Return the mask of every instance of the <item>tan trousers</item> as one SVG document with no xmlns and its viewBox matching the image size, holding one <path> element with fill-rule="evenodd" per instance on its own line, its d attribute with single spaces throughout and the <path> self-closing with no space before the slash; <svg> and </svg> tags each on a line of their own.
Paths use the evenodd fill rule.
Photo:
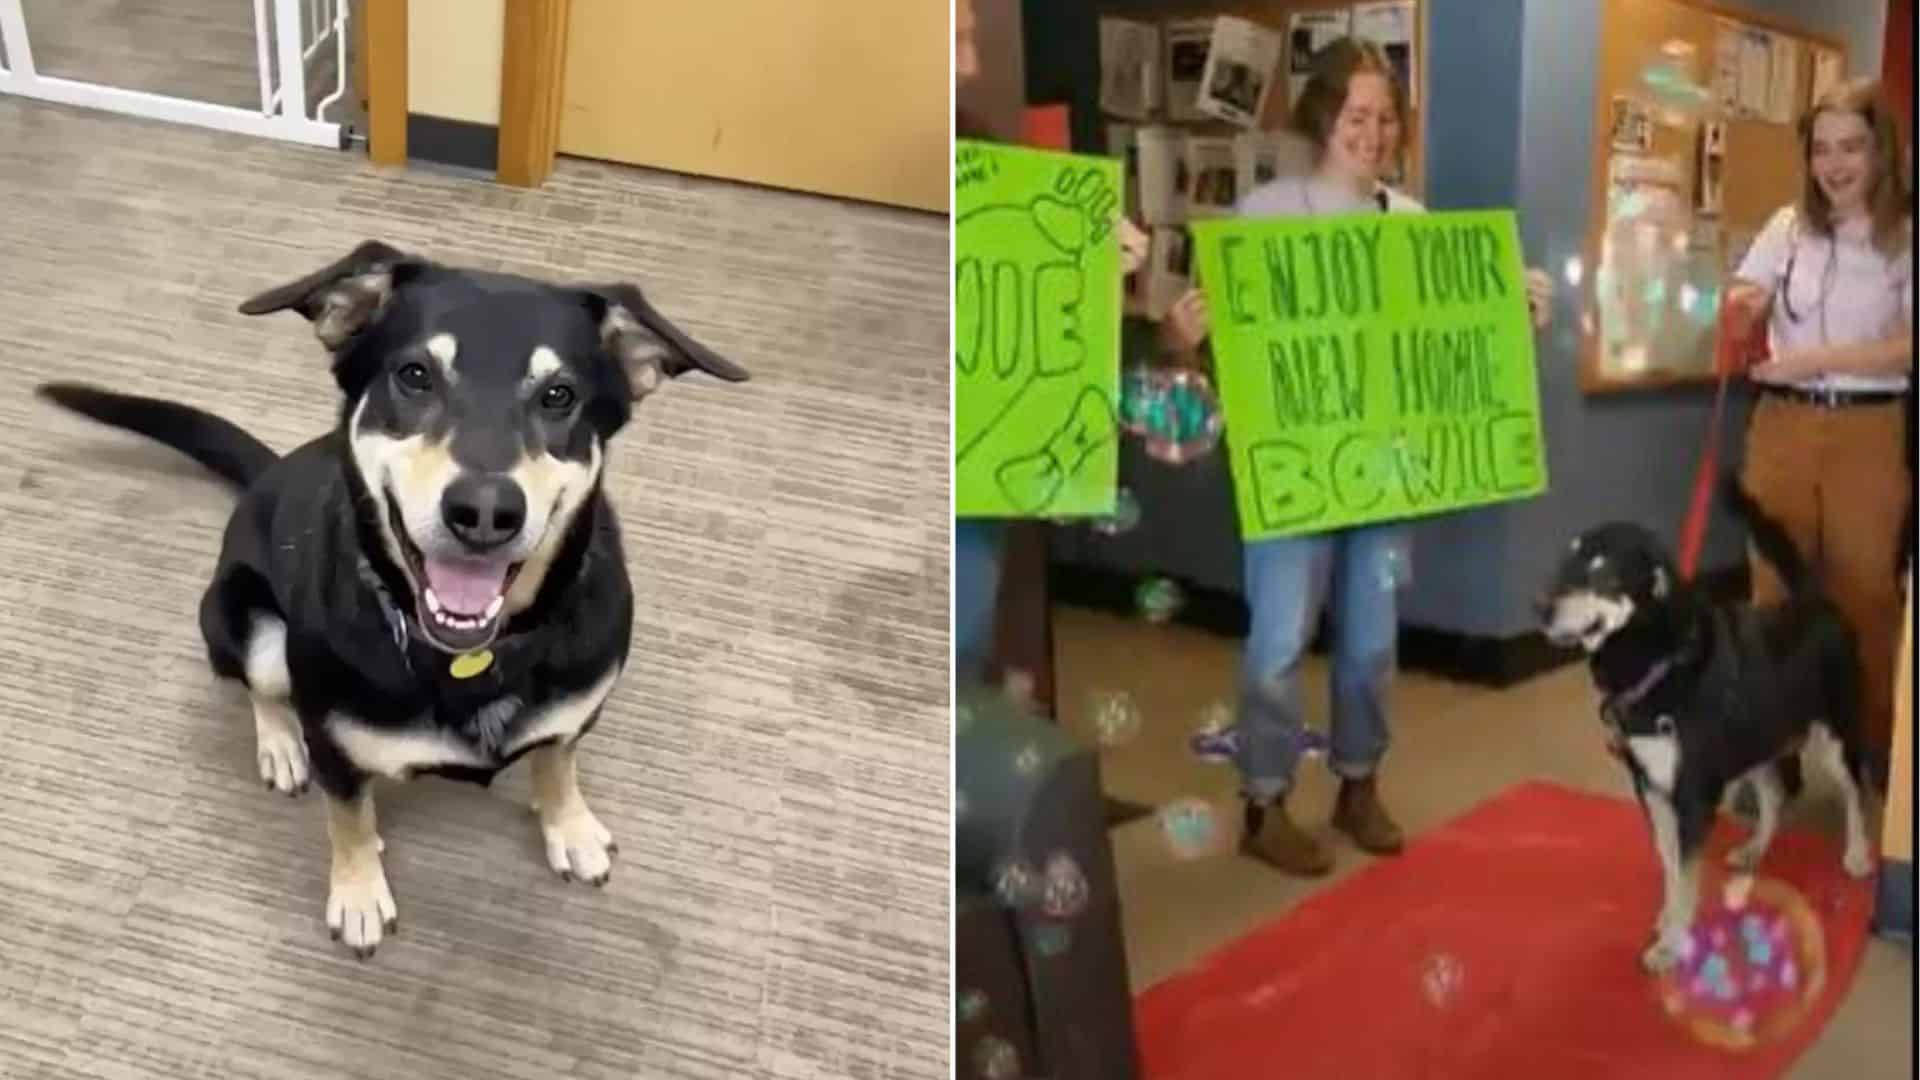
<svg viewBox="0 0 1920 1080">
<path fill-rule="evenodd" d="M 1864 683 L 1862 729 L 1874 760 L 1885 763 L 1891 744 L 1895 667 L 1903 602 L 1898 549 L 1901 528 L 1913 496 L 1914 480 L 1905 462 L 1905 405 L 1899 402 L 1827 408 L 1772 396 L 1760 397 L 1746 439 L 1744 482 L 1756 501 L 1781 522 L 1814 567 L 1827 592 L 1853 626 L 1858 639 Z M 1780 599 L 1783 585 L 1772 567 L 1750 554 L 1755 602 L 1763 605 Z"/>
</svg>

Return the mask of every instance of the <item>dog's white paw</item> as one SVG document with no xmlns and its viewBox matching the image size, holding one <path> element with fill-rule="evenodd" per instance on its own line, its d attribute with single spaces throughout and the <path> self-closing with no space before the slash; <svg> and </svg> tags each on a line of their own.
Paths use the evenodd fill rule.
<svg viewBox="0 0 1920 1080">
<path fill-rule="evenodd" d="M 331 936 L 346 945 L 361 961 L 370 958 L 385 936 L 394 932 L 397 925 L 397 909 L 380 862 L 376 858 L 345 872 L 337 872 L 332 876 L 326 912 L 326 920 Z"/>
<path fill-rule="evenodd" d="M 619 850 L 610 833 L 584 804 L 577 803 L 569 811 L 550 820 L 542 813 L 541 826 L 549 866 L 564 879 L 579 880 L 597 886 L 604 885 L 610 875 L 613 855 Z"/>
<path fill-rule="evenodd" d="M 1843 856 L 1843 868 L 1848 875 L 1856 879 L 1868 877 L 1872 870 L 1872 860 L 1863 846 L 1849 846 Z"/>
<path fill-rule="evenodd" d="M 298 729 L 289 730 L 279 724 L 257 724 L 257 760 L 261 779 L 267 787 L 280 794 L 296 796 L 306 792 L 310 781 L 310 764 L 304 738 Z"/>
</svg>

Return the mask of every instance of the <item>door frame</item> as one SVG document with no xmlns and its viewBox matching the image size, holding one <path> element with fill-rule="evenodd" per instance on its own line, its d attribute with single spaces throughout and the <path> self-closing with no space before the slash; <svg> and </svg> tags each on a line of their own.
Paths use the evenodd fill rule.
<svg viewBox="0 0 1920 1080">
<path fill-rule="evenodd" d="M 572 0 L 505 0 L 501 79 L 501 96 L 496 174 L 499 181 L 513 186 L 538 187 L 552 174 L 556 158 L 564 91 L 567 42 Z"/>
<path fill-rule="evenodd" d="M 19 0 L 0 0 L 0 39 L 5 45 L 5 67 L 0 69 L 0 93 L 33 99 L 316 146 L 344 149 L 343 126 L 325 119 L 327 110 L 343 100 L 346 88 L 346 40 L 349 7 L 345 0 L 310 0 L 312 7 L 304 7 L 301 0 L 253 0 L 261 101 L 257 110 L 198 101 L 42 74 L 35 66 L 30 35 Z M 336 56 L 336 88 L 308 111 L 307 63 L 331 40 Z M 275 86 L 274 68 L 283 74 Z"/>
</svg>

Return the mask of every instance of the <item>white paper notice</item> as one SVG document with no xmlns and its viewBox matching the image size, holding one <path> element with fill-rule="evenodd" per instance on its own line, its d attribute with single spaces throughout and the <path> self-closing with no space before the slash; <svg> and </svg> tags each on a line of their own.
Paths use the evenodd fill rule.
<svg viewBox="0 0 1920 1080">
<path fill-rule="evenodd" d="M 1135 133 L 1138 155 L 1140 214 L 1147 224 L 1158 226 L 1179 224 L 1185 220 L 1183 132 L 1173 128 L 1156 126 L 1139 128 Z"/>
<path fill-rule="evenodd" d="M 1206 119 L 1206 114 L 1198 110 L 1198 99 L 1212 38 L 1214 20 L 1209 18 L 1171 20 L 1163 26 L 1165 92 L 1164 101 L 1168 118 L 1178 123 Z"/>
<path fill-rule="evenodd" d="M 1772 54 L 1771 35 L 1759 30 L 1743 29 L 1740 35 L 1740 48 L 1737 107 L 1742 113 L 1757 117 L 1766 115 L 1770 96 Z"/>
<path fill-rule="evenodd" d="M 1739 103 L 1739 85 L 1742 38 L 1739 26 L 1728 19 L 1717 19 L 1712 86 L 1714 104 L 1724 112 L 1731 113 L 1737 111 Z"/>
<path fill-rule="evenodd" d="M 1100 107 L 1109 115 L 1144 121 L 1158 107 L 1161 90 L 1159 29 L 1154 25 L 1113 18 L 1102 18 L 1099 22 L 1101 74 Z"/>
<path fill-rule="evenodd" d="M 1185 142 L 1186 207 L 1188 219 L 1229 216 L 1233 211 L 1239 199 L 1237 162 L 1234 141 L 1229 137 L 1211 137 L 1189 136 Z"/>
<path fill-rule="evenodd" d="M 1110 122 L 1107 127 L 1108 143 L 1108 156 L 1120 159 L 1123 165 L 1124 212 L 1127 217 L 1137 220 L 1141 219 L 1140 160 L 1137 125 L 1121 122 Z"/>
<path fill-rule="evenodd" d="M 1381 46 L 1399 77 L 1411 108 L 1419 106 L 1419 81 L 1414 56 L 1415 0 L 1374 0 L 1353 5 L 1351 19 L 1351 33 L 1355 38 L 1371 41 Z"/>
<path fill-rule="evenodd" d="M 1800 100 L 1798 96 L 1801 53 L 1802 49 L 1799 41 L 1784 35 L 1773 35 L 1768 102 L 1766 113 L 1767 119 L 1778 124 L 1792 123 L 1800 109 Z"/>
<path fill-rule="evenodd" d="M 1154 228 L 1148 263 L 1146 305 L 1148 317 L 1154 321 L 1162 321 L 1168 311 L 1190 287 L 1191 256 L 1189 238 L 1185 230 L 1180 228 Z"/>
<path fill-rule="evenodd" d="M 1349 10 L 1296 12 L 1290 16 L 1287 48 L 1288 54 L 1289 94 L 1287 104 L 1290 109 L 1299 99 L 1301 91 L 1312 71 L 1314 55 L 1329 44 L 1351 33 L 1352 24 Z"/>
<path fill-rule="evenodd" d="M 1812 101 L 1817 101 L 1842 81 L 1844 74 L 1843 56 L 1839 51 L 1817 46 L 1811 48 L 1812 56 L 1812 65 L 1810 95 Z"/>
<path fill-rule="evenodd" d="M 1221 16 L 1215 23 L 1196 106 L 1199 111 L 1245 128 L 1252 128 L 1258 125 L 1284 45 L 1283 36 L 1245 19 Z"/>
<path fill-rule="evenodd" d="M 1237 184 L 1241 197 L 1259 186 L 1284 176 L 1303 175 L 1310 169 L 1312 158 L 1311 144 L 1307 139 L 1291 131 L 1241 132 L 1235 136 L 1234 143 Z"/>
</svg>

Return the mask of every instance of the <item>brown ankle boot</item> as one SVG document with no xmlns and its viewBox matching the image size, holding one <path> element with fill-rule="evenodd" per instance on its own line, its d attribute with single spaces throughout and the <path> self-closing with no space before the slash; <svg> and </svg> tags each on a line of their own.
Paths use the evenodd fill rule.
<svg viewBox="0 0 1920 1080">
<path fill-rule="evenodd" d="M 1378 855 L 1398 854 L 1405 844 L 1402 830 L 1391 819 L 1379 800 L 1375 778 L 1345 779 L 1339 792 L 1333 817 L 1333 826 L 1350 836 L 1362 850 Z"/>
<path fill-rule="evenodd" d="M 1241 852 L 1291 875 L 1302 876 L 1322 876 L 1333 868 L 1333 854 L 1324 844 L 1294 823 L 1286 810 L 1285 801 L 1281 799 L 1267 805 L 1249 803 L 1240 848 Z"/>
</svg>

